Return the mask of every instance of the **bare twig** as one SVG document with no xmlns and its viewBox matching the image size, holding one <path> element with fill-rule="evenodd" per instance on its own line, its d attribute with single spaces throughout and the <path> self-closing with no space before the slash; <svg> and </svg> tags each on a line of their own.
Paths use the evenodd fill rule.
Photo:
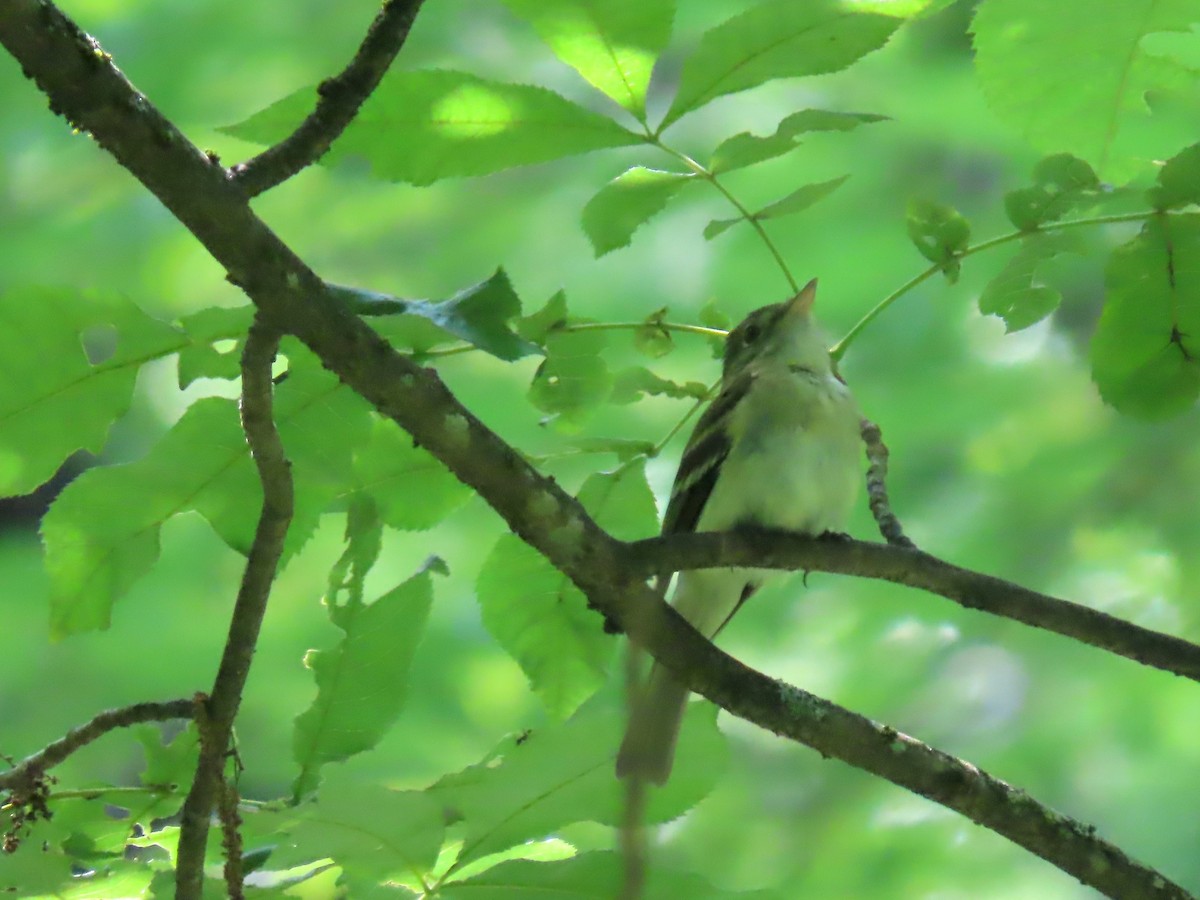
<svg viewBox="0 0 1200 900">
<path fill-rule="evenodd" d="M 281 183 L 321 158 L 358 112 L 361 105 L 375 89 L 406 40 L 423 0 L 388 0 L 377 15 L 353 59 L 340 74 L 321 83 L 318 89 L 319 98 L 313 111 L 289 137 L 244 163 L 231 168 L 232 180 L 249 196 L 255 196 Z"/>
<path fill-rule="evenodd" d="M 881 430 L 877 424 L 863 417 L 860 427 L 869 465 L 866 480 L 869 506 L 882 535 L 889 544 L 911 548 L 916 546 L 904 533 L 901 525 L 891 508 L 886 484 L 888 469 L 889 450 L 882 440 Z"/>
<path fill-rule="evenodd" d="M 263 507 L 236 601 L 223 654 L 211 695 L 204 704 L 203 714 L 197 716 L 201 739 L 196 775 L 182 811 L 176 878 L 176 900 L 194 900 L 201 896 L 207 832 L 214 806 L 224 788 L 223 766 L 266 606 L 293 509 L 292 473 L 273 420 L 271 366 L 278 347 L 279 335 L 257 318 L 247 338 L 242 359 L 242 424 L 263 488 Z"/>
<path fill-rule="evenodd" d="M 223 778 L 218 793 L 218 816 L 221 823 L 222 837 L 222 844 L 225 860 L 223 869 L 224 879 L 229 900 L 244 900 L 243 844 L 240 829 L 242 821 L 238 807 L 239 801 L 238 791 L 233 782 Z"/>
<path fill-rule="evenodd" d="M 1003 835 L 1111 897 L 1186 899 L 1188 893 L 1161 875 L 1128 859 L 1122 852 L 973 767 L 868 720 L 746 668 L 697 634 L 643 582 L 640 575 L 680 561 L 682 546 L 649 546 L 621 544 L 595 525 L 575 499 L 539 473 L 457 401 L 435 374 L 397 353 L 360 320 L 328 300 L 322 281 L 249 210 L 245 195 L 142 96 L 138 95 L 95 44 L 47 0 L 6 0 L 0 7 L 0 41 L 51 98 L 51 104 L 87 132 L 160 199 L 241 285 L 268 321 L 296 335 L 345 383 L 406 430 L 498 512 L 514 531 L 580 586 L 595 607 L 623 627 L 635 641 L 699 692 L 734 714 L 926 796 Z M 981 579 L 912 550 L 881 546 L 876 576 L 903 582 L 911 569 L 927 566 L 949 584 L 947 591 L 965 591 Z M 865 545 L 809 541 L 784 563 L 777 557 L 767 565 L 799 564 L 813 569 L 850 564 Z M 749 544 L 737 535 L 691 535 L 698 555 L 721 549 L 723 540 L 740 549 L 742 562 L 753 558 Z M 190 851 L 189 867 L 197 867 L 204 841 Z M 1063 603 L 1059 615 L 1077 615 L 1082 608 Z M 208 777 L 210 797 L 203 820 L 205 828 L 215 779 Z M 1016 608 L 1031 598 L 1011 595 Z M 761 547 L 752 560 L 763 565 Z"/>
<path fill-rule="evenodd" d="M 145 702 L 102 712 L 87 723 L 70 731 L 63 737 L 23 760 L 9 771 L 0 772 L 0 790 L 19 791 L 53 767 L 61 763 L 75 752 L 111 730 L 148 722 L 192 717 L 193 708 L 191 699 L 181 699 L 162 702 Z"/>
<path fill-rule="evenodd" d="M 630 545 L 627 564 L 639 573 L 747 565 L 794 570 L 821 571 L 887 581 L 929 591 L 968 608 L 1011 619 L 1050 631 L 1147 665 L 1200 681 L 1200 645 L 1133 624 L 1093 608 L 1045 595 L 999 578 L 964 569 L 916 549 L 850 540 L 829 541 L 778 531 L 748 529 L 740 532 L 682 534 L 643 540 Z"/>
</svg>

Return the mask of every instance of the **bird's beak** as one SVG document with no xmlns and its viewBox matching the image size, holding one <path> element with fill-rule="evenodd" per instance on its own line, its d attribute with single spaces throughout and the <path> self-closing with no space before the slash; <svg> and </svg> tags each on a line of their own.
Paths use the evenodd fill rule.
<svg viewBox="0 0 1200 900">
<path fill-rule="evenodd" d="M 815 301 L 817 285 L 817 279 L 813 278 L 787 303 L 785 314 L 790 317 L 799 317 L 809 315 Z"/>
</svg>

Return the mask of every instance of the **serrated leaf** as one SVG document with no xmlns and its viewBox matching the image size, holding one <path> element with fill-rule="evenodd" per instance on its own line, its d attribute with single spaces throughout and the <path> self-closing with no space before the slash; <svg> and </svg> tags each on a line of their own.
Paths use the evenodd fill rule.
<svg viewBox="0 0 1200 900">
<path fill-rule="evenodd" d="M 51 585 L 51 633 L 55 637 L 108 626 L 114 602 L 151 568 L 159 553 L 159 528 L 173 515 L 193 509 L 201 513 L 229 546 L 245 554 L 251 545 L 261 505 L 261 487 L 240 426 L 235 401 L 207 397 L 192 405 L 141 461 L 125 465 L 90 469 L 66 487 L 43 518 L 42 533 Z M 321 514 L 337 496 L 346 493 L 352 484 L 351 451 L 364 441 L 372 424 L 366 402 L 346 388 L 298 343 L 289 340 L 284 343 L 290 363 L 289 375 L 276 390 L 275 416 L 295 477 L 295 511 L 284 546 L 285 560 L 304 544 Z"/>
<path fill-rule="evenodd" d="M 375 177 L 423 186 L 445 178 L 482 175 L 600 149 L 641 143 L 644 139 L 608 118 L 590 111 L 545 88 L 492 81 L 467 73 L 447 70 L 391 70 L 323 160 L 325 164 L 357 156 L 369 161 Z M 220 130 L 237 138 L 271 145 L 293 131 L 315 105 L 315 88 L 298 91 L 238 124 Z"/>
<path fill-rule="evenodd" d="M 982 313 L 996 315 L 1005 321 L 1007 332 L 1015 332 L 1030 326 L 1044 318 L 1056 309 L 1061 299 L 1059 292 L 1050 286 L 1034 283 L 1038 266 L 1060 254 L 1074 249 L 1074 245 L 1066 235 L 1041 233 L 1031 235 L 1024 239 L 1018 252 L 985 287 L 979 298 L 979 308 Z"/>
<path fill-rule="evenodd" d="M 727 139 L 713 151 L 708 168 L 715 174 L 725 173 L 786 154 L 799 146 L 801 137 L 807 133 L 829 131 L 849 131 L 861 124 L 866 124 L 886 120 L 886 116 L 858 113 L 845 113 L 814 109 L 807 109 L 793 113 L 781 121 L 773 134 L 762 137 L 744 131 Z"/>
<path fill-rule="evenodd" d="M 325 602 L 328 607 L 339 602 L 344 593 L 351 602 L 361 603 L 364 597 L 365 578 L 376 562 L 381 551 L 383 526 L 376 503 L 366 494 L 356 493 L 351 497 L 347 512 L 345 534 L 346 546 L 341 556 L 332 566 L 328 577 Z"/>
<path fill-rule="evenodd" d="M 567 578 L 538 553 L 514 535 L 502 535 L 482 566 L 475 586 L 485 626 L 501 646 L 517 661 L 550 714 L 562 718 L 573 712 L 603 683 L 613 648 L 613 636 L 603 633 L 603 617 L 588 608 L 585 597 Z M 658 519 L 654 499 L 645 478 L 643 460 L 610 472 L 589 476 L 578 494 L 580 501 L 600 526 L 619 539 L 643 538 L 656 532 Z"/>
<path fill-rule="evenodd" d="M 81 449 L 98 454 L 105 444 L 111 424 L 127 411 L 139 367 L 145 362 L 173 353 L 186 343 L 182 335 L 118 295 L 82 292 L 68 289 L 16 288 L 0 292 L 0 399 L 0 497 L 27 494 L 49 479 L 68 456 Z"/>
<path fill-rule="evenodd" d="M 1113 252 L 1105 271 L 1106 289 L 1105 306 L 1091 344 L 1092 375 L 1104 400 L 1125 414 L 1152 419 L 1176 414 L 1192 406 L 1200 392 L 1200 215 L 1157 217 L 1145 223 L 1139 235 Z"/>
<path fill-rule="evenodd" d="M 953 207 L 925 199 L 912 199 L 908 204 L 906 225 L 911 240 L 924 257 L 939 266 L 950 283 L 956 282 L 961 266 L 959 256 L 968 246 L 970 231 L 969 223 Z"/>
<path fill-rule="evenodd" d="M 688 382 L 683 384 L 660 377 L 645 367 L 635 366 L 620 371 L 615 378 L 611 402 L 618 404 L 626 404 L 636 402 L 646 395 L 665 396 L 680 399 L 705 399 L 708 394 L 708 387 L 700 382 Z"/>
<path fill-rule="evenodd" d="M 626 719 L 621 705 L 602 695 L 583 707 L 568 722 L 551 724 L 518 737 L 506 739 L 480 763 L 441 779 L 426 791 L 462 829 L 463 841 L 458 866 L 532 839 L 543 837 L 566 825 L 584 820 L 617 826 L 623 819 L 624 788 L 614 775 L 616 747 Z M 718 781 L 728 758 L 723 738 L 715 726 L 716 708 L 709 703 L 692 703 L 686 713 L 672 779 L 648 798 L 644 821 L 651 824 L 677 818 L 707 795 Z"/>
<path fill-rule="evenodd" d="M 612 851 L 598 851 L 578 855 L 569 859 L 545 863 L 525 861 L 506 862 L 464 881 L 448 884 L 438 894 L 449 900 L 512 900 L 516 898 L 537 896 L 541 900 L 607 900 L 621 895 L 625 866 L 620 854 Z M 772 890 L 734 891 L 719 888 L 695 873 L 672 870 L 656 865 L 647 870 L 646 881 L 639 895 L 644 900 L 678 900 L 682 898 L 704 898 L 708 900 L 782 900 L 783 895 Z"/>
<path fill-rule="evenodd" d="M 636 166 L 627 170 L 604 186 L 588 201 L 582 212 L 582 225 L 597 257 L 629 244 L 635 230 L 662 210 L 670 199 L 685 185 L 693 181 L 692 174 L 659 170 Z"/>
<path fill-rule="evenodd" d="M 1010 191 L 1005 197 L 1005 208 L 1011 222 L 1020 230 L 1032 231 L 1047 223 L 1059 220 L 1069 212 L 1100 195 L 1101 185 L 1092 168 L 1084 161 L 1069 154 L 1058 154 L 1044 158 L 1034 169 L 1034 186 Z"/>
<path fill-rule="evenodd" d="M 259 812 L 254 815 L 257 829 L 283 832 L 271 858 L 273 867 L 283 869 L 328 857 L 354 877 L 379 881 L 394 875 L 401 877 L 427 873 L 434 864 L 445 835 L 440 808 L 425 793 L 417 791 L 393 791 L 382 785 L 361 780 L 340 765 L 326 771 L 318 798 L 282 812 Z"/>
<path fill-rule="evenodd" d="M 189 342 L 179 350 L 178 377 L 180 389 L 185 388 L 198 378 L 237 379 L 241 373 L 241 349 L 255 314 L 253 305 L 236 307 L 212 307 L 182 318 L 181 325 Z M 233 348 L 219 350 L 214 346 L 218 341 L 235 341 Z"/>
<path fill-rule="evenodd" d="M 663 307 L 646 318 L 640 327 L 635 330 L 634 337 L 635 348 L 644 355 L 654 359 L 660 358 L 671 352 L 674 348 L 674 343 L 670 333 L 663 323 L 668 311 L 668 307 Z"/>
<path fill-rule="evenodd" d="M 564 425 L 570 427 L 577 426 L 597 407 L 607 399 L 611 390 L 612 377 L 605 362 L 600 354 L 607 342 L 604 334 L 594 331 L 560 331 L 548 335 L 545 344 L 546 357 L 536 371 L 527 396 L 536 408 L 560 418 Z"/>
<path fill-rule="evenodd" d="M 540 310 L 517 320 L 514 327 L 519 335 L 535 344 L 543 346 L 549 334 L 565 325 L 567 320 L 567 303 L 564 291 L 557 291 Z"/>
<path fill-rule="evenodd" d="M 304 664 L 313 671 L 318 691 L 313 704 L 296 718 L 293 736 L 293 756 L 300 769 L 292 789 L 297 800 L 316 788 L 324 764 L 343 760 L 374 747 L 399 716 L 405 700 L 411 661 L 425 628 L 433 597 L 432 580 L 428 571 L 422 571 L 367 606 L 353 596 L 339 604 L 333 596 L 326 598 L 331 622 L 344 633 L 338 644 L 330 650 L 309 650 Z"/>
<path fill-rule="evenodd" d="M 660 129 L 716 98 L 754 87 L 774 79 L 823 74 L 840 70 L 885 43 L 903 20 L 886 12 L 891 8 L 900 13 L 903 4 L 847 4 L 833 0 L 807 0 L 803 4 L 788 0 L 777 0 L 756 5 L 707 32 L 684 65 L 677 93 Z"/>
<path fill-rule="evenodd" d="M 849 176 L 845 175 L 827 181 L 809 184 L 802 186 L 783 198 L 752 214 L 751 220 L 761 220 L 789 215 L 805 210 L 837 189 Z M 705 238 L 710 240 L 737 224 L 749 220 L 741 218 L 722 220 L 714 220 L 708 223 L 703 232 Z"/>
<path fill-rule="evenodd" d="M 1150 202 L 1158 209 L 1162 210 L 1181 207 L 1193 204 L 1200 204 L 1200 144 L 1195 144 L 1186 148 L 1167 161 L 1159 172 L 1156 187 L 1149 192 Z"/>
<path fill-rule="evenodd" d="M 413 439 L 389 420 L 375 419 L 370 437 L 354 453 L 353 472 L 360 490 L 376 502 L 382 520 L 391 527 L 403 530 L 424 530 L 432 527 L 457 509 L 471 497 L 471 490 L 454 476 L 440 461 L 414 443 Z"/>
<path fill-rule="evenodd" d="M 443 330 L 503 360 L 510 361 L 538 352 L 538 348 L 513 331 L 508 323 L 521 314 L 521 303 L 503 269 L 498 269 L 490 278 L 467 288 L 442 301 L 397 298 L 366 290 L 331 285 L 330 290 L 336 298 L 360 314 L 398 316 L 402 321 L 393 324 L 386 334 L 394 343 L 398 342 L 419 352 L 429 349 L 436 341 L 430 341 L 427 330 L 419 325 L 410 336 L 403 331 L 404 320 L 420 322 L 423 318 Z"/>
<path fill-rule="evenodd" d="M 1174 148 L 1150 148 L 1138 144 L 1138 125 L 1149 120 L 1146 92 L 1188 87 L 1195 75 L 1171 58 L 1151 55 L 1141 45 L 1147 34 L 1169 31 L 1189 32 L 1197 17 L 1193 0 L 1130 0 L 1106 5 L 1101 9 L 1088 0 L 1063 0 L 1049 5 L 1037 0 L 991 0 L 978 6 L 973 25 L 976 68 L 988 104 L 1001 118 L 1019 129 L 1035 146 L 1047 152 L 1066 151 L 1087 160 L 1107 179 L 1121 181 L 1134 172 L 1138 162 Z"/>
<path fill-rule="evenodd" d="M 574 68 L 590 83 L 639 118 L 643 118 L 646 94 L 654 64 L 669 40 L 675 5 L 669 0 L 652 0 L 631 4 L 624 0 L 559 0 L 550 4 L 544 0 L 504 0 L 514 13 L 531 22 L 538 34 L 561 60 Z"/>
</svg>

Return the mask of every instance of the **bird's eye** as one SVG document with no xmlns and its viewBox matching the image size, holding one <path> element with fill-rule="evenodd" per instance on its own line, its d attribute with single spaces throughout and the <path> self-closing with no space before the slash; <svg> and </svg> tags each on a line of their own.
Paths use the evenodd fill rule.
<svg viewBox="0 0 1200 900">
<path fill-rule="evenodd" d="M 744 333 L 744 339 L 747 344 L 752 344 L 756 342 L 760 335 L 761 331 L 760 327 L 756 324 L 753 323 L 748 325 Z"/>
</svg>

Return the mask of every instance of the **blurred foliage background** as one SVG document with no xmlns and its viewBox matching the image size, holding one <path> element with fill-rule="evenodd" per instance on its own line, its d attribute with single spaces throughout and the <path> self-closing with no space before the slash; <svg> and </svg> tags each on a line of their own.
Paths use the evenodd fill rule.
<svg viewBox="0 0 1200 900">
<path fill-rule="evenodd" d="M 1014 336 L 973 306 L 981 288 L 1013 252 L 1006 248 L 967 259 L 957 285 L 931 279 L 888 311 L 851 348 L 840 368 L 893 451 L 892 499 L 911 536 L 932 554 L 1191 639 L 1199 638 L 1191 586 L 1197 582 L 1197 413 L 1158 423 L 1125 419 L 1102 404 L 1089 378 L 1085 345 L 1101 309 L 1103 271 L 1095 256 L 1059 258 L 1054 273 L 1065 300 L 1054 317 Z M 1198 689 L 1185 681 L 903 588 L 819 574 L 767 590 L 727 629 L 722 645 L 752 665 L 964 757 L 1074 817 L 1183 884 L 1200 885 Z M 596 260 L 577 222 L 587 198 L 646 151 L 620 150 L 420 189 L 359 178 L 353 167 L 311 168 L 254 203 L 259 213 L 323 278 L 405 296 L 444 297 L 504 264 L 530 311 L 561 287 L 574 313 L 605 321 L 637 320 L 666 305 L 670 321 L 692 322 L 710 300 L 734 317 L 786 295 L 786 284 L 748 228 L 705 242 L 700 233 L 708 219 L 729 215 L 719 195 L 698 190 L 639 232 L 631 247 Z M 807 212 L 772 225 L 772 234 L 798 278 L 820 277 L 819 312 L 832 338 L 925 265 L 904 233 L 905 204 L 915 195 L 952 203 L 971 220 L 976 240 L 1005 232 L 1002 192 L 1025 183 L 1039 154 L 988 112 L 973 71 L 967 1 L 912 26 L 849 71 L 718 99 L 671 134 L 676 146 L 705 149 L 738 130 L 769 132 L 783 115 L 808 106 L 889 116 L 850 134 L 815 134 L 795 153 L 729 180 L 748 205 L 771 200 L 794 184 L 853 173 L 841 191 Z M 658 856 L 730 887 L 787 886 L 787 895 L 829 898 L 1078 898 L 1092 894 L 1046 863 L 923 799 L 724 717 L 733 750 L 728 775 L 698 809 L 662 830 Z M 106 707 L 192 694 L 212 680 L 242 563 L 195 514 L 166 525 L 160 564 L 117 607 L 111 629 L 49 644 L 35 501 L 0 507 L 6 645 L 0 691 L 0 751 L 20 758 Z M 85 136 L 71 134 L 8 56 L 0 60 L 0 283 L 112 288 L 168 321 L 213 304 L 243 303 L 221 269 L 154 199 Z M 343 67 L 375 11 L 375 3 L 146 3 L 76 0 L 66 10 L 103 43 L 132 81 L 198 144 L 232 164 L 255 149 L 215 131 Z M 447 561 L 401 723 L 363 765 L 396 786 L 416 786 L 476 760 L 505 734 L 536 726 L 544 717 L 521 672 L 482 629 L 472 582 L 504 523 L 476 499 L 429 533 L 389 535 L 372 581 L 377 593 L 400 581 L 434 552 Z M 319 603 L 329 566 L 340 551 L 342 520 L 332 515 L 277 582 L 238 727 L 246 795 L 271 798 L 289 791 L 291 720 L 315 692 L 302 656 L 337 639 Z M 584 104 L 603 102 L 497 3 L 438 0 L 422 11 L 399 65 L 463 68 L 486 76 L 547 85 Z M 536 360 L 509 365 L 478 352 L 445 359 L 437 367 L 461 399 L 504 437 L 531 453 L 555 454 L 563 445 L 523 397 Z M 134 409 L 115 428 L 103 461 L 136 460 L 198 395 L 230 392 L 228 383 L 201 382 L 180 393 L 172 364 L 153 364 L 141 374 Z M 131 781 L 142 763 L 135 741 L 111 735 L 57 771 L 64 785 Z M 688 401 L 658 399 L 599 412 L 588 432 L 658 441 Z M 710 381 L 718 370 L 705 341 L 684 335 L 661 369 L 676 379 Z M 740 4 L 708 1 L 680 4 L 674 47 L 682 48 Z M 545 467 L 571 488 L 612 457 L 551 458 Z M 683 442 L 680 437 L 649 469 L 661 504 Z M 1117 226 L 1079 236 L 1099 248 L 1127 239 L 1137 226 Z M 864 504 L 851 530 L 862 539 L 877 536 Z M 579 844 L 607 842 L 604 830 L 576 827 Z M 660 63 L 660 79 L 678 72 L 679 49 Z M 618 332 L 609 343 L 634 361 L 630 339 Z"/>
</svg>

